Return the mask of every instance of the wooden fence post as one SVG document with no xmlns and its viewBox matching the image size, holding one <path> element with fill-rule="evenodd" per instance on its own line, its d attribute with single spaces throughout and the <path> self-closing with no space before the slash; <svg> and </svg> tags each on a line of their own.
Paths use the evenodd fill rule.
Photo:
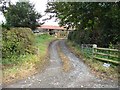
<svg viewBox="0 0 120 90">
<path fill-rule="evenodd" d="M 92 58 L 93 60 L 96 52 L 97 45 L 95 44 L 93 44 L 93 49 L 92 54 Z"/>
</svg>

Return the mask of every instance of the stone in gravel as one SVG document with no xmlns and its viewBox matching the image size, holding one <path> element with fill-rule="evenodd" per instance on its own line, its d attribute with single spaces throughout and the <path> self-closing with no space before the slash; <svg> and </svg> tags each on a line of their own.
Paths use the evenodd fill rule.
<svg viewBox="0 0 120 90">
<path fill-rule="evenodd" d="M 24 82 L 26 83 L 28 81 L 25 80 Z"/>
<path fill-rule="evenodd" d="M 84 87 L 82 85 L 79 87 Z"/>
<path fill-rule="evenodd" d="M 41 80 L 38 80 L 38 82 L 41 82 Z"/>
<path fill-rule="evenodd" d="M 27 78 L 30 79 L 30 77 Z"/>
</svg>

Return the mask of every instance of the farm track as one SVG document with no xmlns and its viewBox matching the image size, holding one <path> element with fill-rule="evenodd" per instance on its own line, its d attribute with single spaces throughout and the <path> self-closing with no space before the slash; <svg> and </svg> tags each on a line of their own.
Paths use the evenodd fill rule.
<svg viewBox="0 0 120 90">
<path fill-rule="evenodd" d="M 87 66 L 78 58 L 72 53 L 71 52 L 67 47 L 65 43 L 65 40 L 58 40 L 56 41 L 55 41 L 51 44 L 49 54 L 50 52 L 50 63 L 48 67 L 41 73 L 39 73 L 33 76 L 29 77 L 28 78 L 17 82 L 13 84 L 7 86 L 3 85 L 3 88 L 118 88 L 118 83 L 111 80 L 105 81 L 100 79 L 96 77 L 92 74 Z M 57 48 L 57 44 L 63 50 L 61 50 L 69 59 L 72 66 L 72 69 L 68 72 L 64 72 L 62 69 L 62 62 L 58 54 Z"/>
</svg>

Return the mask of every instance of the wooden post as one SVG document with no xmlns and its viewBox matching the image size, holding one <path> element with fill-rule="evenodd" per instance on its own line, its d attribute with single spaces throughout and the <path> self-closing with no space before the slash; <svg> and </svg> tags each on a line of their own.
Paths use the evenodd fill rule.
<svg viewBox="0 0 120 90">
<path fill-rule="evenodd" d="M 92 55 L 92 59 L 94 59 L 94 57 L 96 54 L 95 55 L 97 46 L 96 44 L 93 44 L 93 50 Z"/>
</svg>

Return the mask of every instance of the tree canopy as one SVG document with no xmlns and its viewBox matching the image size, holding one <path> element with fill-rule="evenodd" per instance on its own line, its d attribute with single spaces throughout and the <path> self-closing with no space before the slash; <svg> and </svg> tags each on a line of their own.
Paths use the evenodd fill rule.
<svg viewBox="0 0 120 90">
<path fill-rule="evenodd" d="M 74 40 L 78 39 L 80 40 L 76 40 L 80 43 L 95 43 L 102 46 L 108 46 L 110 43 L 115 44 L 119 42 L 120 38 L 119 25 L 120 27 L 120 9 L 119 2 L 94 2 L 96 3 L 90 2 L 49 2 L 47 7 L 46 12 L 50 13 L 54 13 L 56 18 L 60 19 L 60 20 L 59 24 L 62 26 L 72 27 L 78 30 L 76 34 L 75 36 L 74 34 Z M 79 32 L 79 36 L 78 34 Z M 83 39 L 84 37 L 84 41 Z"/>
<path fill-rule="evenodd" d="M 39 22 L 39 18 L 43 17 L 39 14 L 39 13 L 35 11 L 34 6 L 35 5 L 33 5 L 29 2 L 17 2 L 15 5 L 10 3 L 9 1 L 8 5 L 9 3 L 8 7 L 7 7 L 5 2 L 4 1 L 2 8 L 2 12 L 3 12 L 6 19 L 6 25 L 10 27 L 28 27 L 32 29 L 33 30 L 37 27 L 35 26 L 42 24 L 40 23 Z"/>
</svg>

